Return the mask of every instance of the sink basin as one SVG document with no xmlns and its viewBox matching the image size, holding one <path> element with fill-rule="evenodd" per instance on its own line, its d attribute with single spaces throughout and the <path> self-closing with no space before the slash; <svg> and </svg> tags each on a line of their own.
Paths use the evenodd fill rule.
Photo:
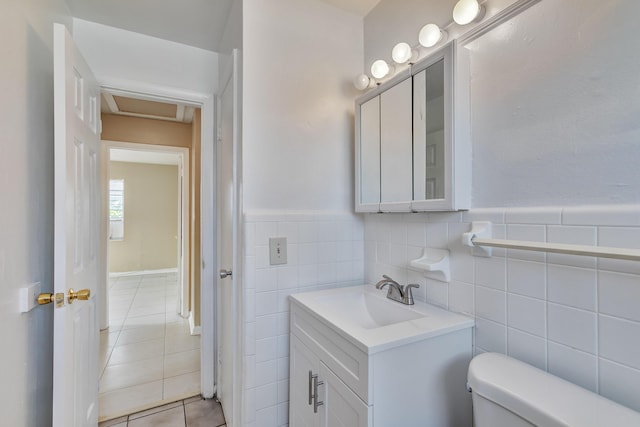
<svg viewBox="0 0 640 427">
<path fill-rule="evenodd" d="M 347 322 L 351 322 L 365 329 L 371 329 L 425 317 L 425 314 L 411 309 L 393 301 L 387 301 L 379 296 L 370 293 L 364 292 L 359 288 L 341 292 L 339 299 L 334 295 L 324 296 L 318 297 L 317 302 L 325 316 L 335 319 L 339 319 Z"/>
<path fill-rule="evenodd" d="M 447 311 L 431 305 L 418 302 L 410 306 L 386 298 L 387 289 L 378 290 L 372 285 L 357 286 L 294 294 L 289 297 L 291 302 L 308 312 L 367 353 L 371 354 L 391 348 L 474 326 L 474 321 L 468 317 Z"/>
</svg>

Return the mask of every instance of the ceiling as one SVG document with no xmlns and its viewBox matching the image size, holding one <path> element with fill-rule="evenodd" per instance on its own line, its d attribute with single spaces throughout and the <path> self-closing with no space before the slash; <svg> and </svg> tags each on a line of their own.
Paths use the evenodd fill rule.
<svg viewBox="0 0 640 427">
<path fill-rule="evenodd" d="M 106 114 L 113 114 L 144 118 L 170 121 L 186 123 L 192 123 L 195 111 L 194 107 L 174 102 L 170 103 L 144 99 L 127 97 L 116 95 L 104 90 L 101 94 L 101 113 Z"/>
<path fill-rule="evenodd" d="M 221 40 L 233 1 L 241 0 L 75 0 L 66 0 L 71 12 L 74 17 L 159 38 L 208 50 L 218 53 Z M 355 14 L 364 16 L 381 0 L 321 0 Z"/>
</svg>

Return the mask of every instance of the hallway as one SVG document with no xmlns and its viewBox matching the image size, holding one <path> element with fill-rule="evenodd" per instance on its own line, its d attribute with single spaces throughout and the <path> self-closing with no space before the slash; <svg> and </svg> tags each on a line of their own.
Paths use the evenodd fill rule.
<svg viewBox="0 0 640 427">
<path fill-rule="evenodd" d="M 200 337 L 190 335 L 188 320 L 177 315 L 177 281 L 175 273 L 122 276 L 111 278 L 109 286 L 109 329 L 101 332 L 99 359 L 100 376 L 99 395 L 99 420 L 109 419 L 200 394 Z"/>
</svg>

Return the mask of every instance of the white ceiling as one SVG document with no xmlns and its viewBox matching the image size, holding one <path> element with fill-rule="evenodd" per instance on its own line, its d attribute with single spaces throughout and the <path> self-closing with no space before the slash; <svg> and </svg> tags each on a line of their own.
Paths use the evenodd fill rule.
<svg viewBox="0 0 640 427">
<path fill-rule="evenodd" d="M 156 37 L 212 51 L 217 53 L 233 1 L 241 0 L 80 0 L 66 0 L 73 16 L 77 18 Z M 350 12 L 364 16 L 381 0 L 321 0 Z"/>
</svg>

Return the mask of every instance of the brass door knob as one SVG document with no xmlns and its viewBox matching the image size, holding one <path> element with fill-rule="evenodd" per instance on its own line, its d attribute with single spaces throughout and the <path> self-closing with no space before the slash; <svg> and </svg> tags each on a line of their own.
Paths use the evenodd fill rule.
<svg viewBox="0 0 640 427">
<path fill-rule="evenodd" d="M 84 290 L 74 291 L 71 287 L 68 291 L 68 302 L 69 304 L 73 303 L 74 300 L 88 300 L 90 297 L 90 289 L 82 289 Z"/>
<path fill-rule="evenodd" d="M 37 303 L 40 305 L 44 305 L 55 302 L 58 307 L 64 304 L 64 294 L 62 293 L 52 294 L 54 293 L 40 293 L 37 298 Z"/>
</svg>

